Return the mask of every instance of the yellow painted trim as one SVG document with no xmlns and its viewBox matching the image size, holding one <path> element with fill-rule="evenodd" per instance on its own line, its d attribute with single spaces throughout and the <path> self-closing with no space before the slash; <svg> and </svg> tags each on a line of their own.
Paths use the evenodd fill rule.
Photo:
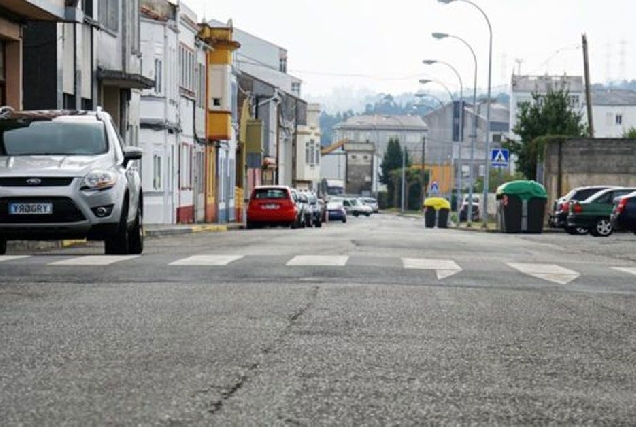
<svg viewBox="0 0 636 427">
<path fill-rule="evenodd" d="M 200 225 L 198 226 L 193 226 L 192 229 L 193 232 L 202 232 L 206 231 L 213 232 L 223 232 L 228 230 L 228 227 L 225 225 Z"/>
<path fill-rule="evenodd" d="M 62 243 L 62 247 L 68 247 L 73 246 L 79 244 L 87 243 L 87 240 L 85 239 L 81 239 L 83 240 L 63 240 Z"/>
</svg>

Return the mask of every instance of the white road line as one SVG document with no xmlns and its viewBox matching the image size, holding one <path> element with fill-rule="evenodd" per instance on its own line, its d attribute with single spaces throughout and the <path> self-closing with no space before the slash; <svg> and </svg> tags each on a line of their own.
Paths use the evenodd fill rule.
<svg viewBox="0 0 636 427">
<path fill-rule="evenodd" d="M 168 265 L 175 266 L 225 266 L 244 257 L 242 255 L 195 255 L 190 257 L 178 260 L 171 263 Z"/>
<path fill-rule="evenodd" d="M 112 264 L 137 258 L 140 256 L 138 255 L 96 255 L 92 256 L 82 256 L 49 263 L 46 265 L 57 266 L 103 266 Z"/>
<path fill-rule="evenodd" d="M 454 275 L 462 271 L 462 268 L 452 260 L 428 259 L 402 258 L 403 264 L 405 269 L 435 270 L 437 275 L 438 281 Z"/>
<path fill-rule="evenodd" d="M 4 262 L 9 261 L 21 259 L 30 257 L 30 255 L 11 256 L 9 255 L 4 255 L 0 256 L 0 262 Z"/>
<path fill-rule="evenodd" d="M 286 263 L 287 266 L 344 266 L 348 260 L 348 256 L 330 256 L 308 255 L 302 256 L 296 256 Z"/>
<path fill-rule="evenodd" d="M 507 265 L 525 274 L 544 280 L 563 285 L 567 284 L 574 280 L 580 276 L 578 272 L 561 267 L 557 265 L 551 264 L 514 263 L 507 263 Z"/>
<path fill-rule="evenodd" d="M 611 267 L 615 270 L 628 273 L 634 275 L 636 275 L 636 267 Z"/>
</svg>

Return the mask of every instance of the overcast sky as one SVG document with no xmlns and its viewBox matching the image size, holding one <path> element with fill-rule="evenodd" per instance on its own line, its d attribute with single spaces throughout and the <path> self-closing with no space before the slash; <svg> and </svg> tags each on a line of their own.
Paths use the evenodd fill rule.
<svg viewBox="0 0 636 427">
<path fill-rule="evenodd" d="M 422 59 L 437 59 L 451 63 L 459 72 L 466 87 L 472 87 L 473 63 L 471 53 L 461 42 L 452 39 L 436 40 L 431 37 L 432 32 L 450 33 L 465 39 L 476 51 L 478 66 L 478 87 L 486 88 L 488 75 L 488 31 L 486 21 L 476 8 L 461 0 L 447 5 L 434 0 L 222 0 L 185 0 L 187 4 L 202 18 L 226 21 L 231 18 L 235 27 L 288 49 L 288 71 L 303 80 L 303 94 L 312 96 L 325 95 L 340 87 L 368 88 L 375 91 L 395 94 L 418 91 L 423 86 L 417 82 L 422 78 L 439 79 L 454 91 L 459 90 L 459 81 L 449 68 L 443 65 L 423 66 Z M 583 75 L 581 35 L 587 33 L 590 49 L 592 81 L 599 82 L 636 77 L 636 0 L 473 0 L 489 17 L 493 30 L 493 59 L 492 74 L 493 86 L 508 85 L 513 70 L 521 70 L 521 74 L 556 74 Z"/>
</svg>

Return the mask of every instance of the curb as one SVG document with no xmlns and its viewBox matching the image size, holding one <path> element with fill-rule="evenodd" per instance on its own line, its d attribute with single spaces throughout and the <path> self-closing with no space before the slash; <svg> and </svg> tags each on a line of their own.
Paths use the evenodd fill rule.
<svg viewBox="0 0 636 427">
<path fill-rule="evenodd" d="M 186 226 L 167 226 L 164 228 L 152 228 L 144 230 L 144 236 L 148 238 L 179 235 L 206 232 L 224 232 L 241 229 L 243 227 L 241 223 L 221 224 L 206 224 Z M 27 251 L 48 250 L 73 247 L 85 245 L 89 243 L 85 238 L 78 240 L 44 241 L 9 241 L 7 245 L 9 250 L 18 251 Z"/>
</svg>

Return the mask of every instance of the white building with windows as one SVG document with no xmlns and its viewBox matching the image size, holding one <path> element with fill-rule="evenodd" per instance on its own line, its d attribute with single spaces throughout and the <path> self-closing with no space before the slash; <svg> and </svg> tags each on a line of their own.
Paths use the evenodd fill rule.
<svg viewBox="0 0 636 427">
<path fill-rule="evenodd" d="M 568 91 L 572 110 L 578 113 L 584 113 L 585 108 L 584 87 L 583 77 L 579 76 L 551 76 L 547 75 L 541 76 L 513 75 L 511 83 L 510 102 L 510 138 L 516 138 L 512 130 L 516 126 L 518 119 L 517 119 L 522 103 L 527 102 L 533 102 L 533 94 L 546 95 L 549 90 L 564 90 Z"/>
<path fill-rule="evenodd" d="M 321 137 L 321 132 L 319 123 L 321 111 L 320 104 L 307 104 L 307 124 L 298 126 L 297 130 L 296 157 L 297 168 L 296 175 L 296 185 L 300 187 L 312 188 L 316 188 L 320 179 Z"/>
<path fill-rule="evenodd" d="M 422 158 L 422 142 L 428 131 L 427 125 L 420 116 L 412 115 L 395 116 L 367 115 L 352 116 L 344 122 L 333 127 L 333 138 L 334 142 L 345 140 L 349 140 L 357 142 L 374 142 L 377 154 L 382 158 L 386 151 L 390 139 L 397 139 L 402 147 L 406 147 L 412 160 L 420 162 Z M 427 146 L 427 155 L 431 146 Z"/>
<path fill-rule="evenodd" d="M 169 224 L 203 221 L 205 173 L 203 147 L 198 142 L 205 139 L 205 77 L 206 73 L 205 46 L 197 37 L 196 15 L 184 5 L 168 0 L 141 0 L 141 48 L 144 70 L 153 76 L 155 88 L 142 91 L 141 95 L 139 144 L 144 150 L 141 169 L 144 194 L 144 215 L 146 223 Z"/>
<path fill-rule="evenodd" d="M 592 111 L 594 130 L 594 136 L 598 138 L 620 138 L 631 128 L 636 128 L 636 91 L 610 88 L 600 88 L 594 90 L 591 95 L 592 99 Z M 584 119 L 587 123 L 587 116 L 585 113 Z"/>
</svg>

